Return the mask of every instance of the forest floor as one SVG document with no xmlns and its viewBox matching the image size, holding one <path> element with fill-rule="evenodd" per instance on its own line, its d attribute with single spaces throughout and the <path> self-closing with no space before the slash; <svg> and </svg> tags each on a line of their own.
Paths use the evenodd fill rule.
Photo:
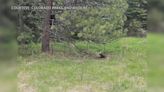
<svg viewBox="0 0 164 92">
<path fill-rule="evenodd" d="M 129 37 L 118 40 L 108 44 L 102 47 L 102 46 L 94 44 L 89 45 L 90 48 L 87 48 L 87 51 L 90 50 L 94 52 L 98 52 L 103 48 L 108 52 L 108 58 L 104 59 L 84 57 L 80 56 L 78 57 L 74 57 L 68 54 L 66 55 L 59 54 L 49 56 L 43 55 L 34 55 L 27 58 L 19 58 L 21 64 L 19 69 L 20 71 L 18 77 L 19 82 L 18 85 L 20 92 L 146 92 L 147 88 L 147 73 L 148 69 L 147 54 L 147 42 L 150 46 L 152 40 L 148 42 L 146 41 L 153 38 L 153 35 L 148 35 L 148 39 L 144 38 L 135 38 Z M 78 43 L 80 48 L 84 48 L 87 46 L 83 43 Z M 56 45 L 57 49 L 63 48 L 62 46 Z M 153 48 L 152 46 L 148 49 Z"/>
</svg>

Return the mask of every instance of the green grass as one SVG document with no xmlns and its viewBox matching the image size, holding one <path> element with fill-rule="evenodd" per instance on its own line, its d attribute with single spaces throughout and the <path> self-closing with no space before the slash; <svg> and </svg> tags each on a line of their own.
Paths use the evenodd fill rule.
<svg viewBox="0 0 164 92">
<path fill-rule="evenodd" d="M 164 62 L 163 63 L 164 57 L 164 47 L 163 49 L 164 43 L 164 35 L 162 34 L 149 34 L 148 41 L 147 40 L 147 45 L 148 61 L 149 66 L 148 81 L 149 85 L 151 88 L 154 87 L 152 88 L 156 87 L 154 88 L 158 87 L 160 90 L 162 87 L 162 90 L 160 91 L 158 92 L 163 92 L 164 82 L 163 78 L 164 74 L 164 66 L 163 68 Z"/>
<path fill-rule="evenodd" d="M 89 44 L 85 42 L 78 42 L 74 43 L 79 47 L 80 50 L 88 50 L 93 53 L 95 53 L 103 50 L 107 53 L 112 54 L 108 59 L 89 58 L 83 57 L 77 57 L 71 58 L 68 56 L 63 55 L 63 56 L 56 55 L 52 56 L 41 55 L 37 55 L 26 58 L 18 58 L 21 62 L 20 71 L 18 78 L 19 78 L 19 87 L 22 92 L 145 92 L 147 86 L 145 77 L 147 69 L 147 63 L 145 59 L 146 57 L 145 49 L 146 43 L 146 39 L 136 38 L 123 38 L 119 40 L 105 45 L 91 43 Z M 59 51 L 66 50 L 73 51 L 67 48 L 63 48 L 63 44 L 57 43 L 55 48 Z"/>
</svg>

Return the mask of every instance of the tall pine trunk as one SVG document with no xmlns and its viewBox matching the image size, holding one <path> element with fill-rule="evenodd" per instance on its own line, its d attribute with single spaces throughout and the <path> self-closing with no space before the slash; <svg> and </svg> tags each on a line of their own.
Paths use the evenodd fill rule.
<svg viewBox="0 0 164 92">
<path fill-rule="evenodd" d="M 42 41 L 42 52 L 47 53 L 51 52 L 50 51 L 50 26 L 49 22 L 52 11 L 52 5 L 52 0 L 47 0 L 47 2 L 46 6 L 47 6 L 51 7 L 51 9 L 46 10 L 45 15 L 45 17 L 43 27 Z"/>
</svg>

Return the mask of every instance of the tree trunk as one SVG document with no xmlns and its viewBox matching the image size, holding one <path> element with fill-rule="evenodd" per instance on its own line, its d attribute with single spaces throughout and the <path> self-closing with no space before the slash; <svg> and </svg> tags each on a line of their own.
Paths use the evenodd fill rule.
<svg viewBox="0 0 164 92">
<path fill-rule="evenodd" d="M 42 52 L 47 53 L 51 52 L 50 51 L 50 26 L 49 22 L 52 11 L 52 0 L 47 0 L 47 6 L 51 7 L 51 9 L 46 10 L 44 22 L 43 27 L 42 43 Z"/>
</svg>

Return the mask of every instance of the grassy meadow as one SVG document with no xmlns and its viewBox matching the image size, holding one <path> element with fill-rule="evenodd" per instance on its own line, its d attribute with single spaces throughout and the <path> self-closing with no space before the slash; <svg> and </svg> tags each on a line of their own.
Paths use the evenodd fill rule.
<svg viewBox="0 0 164 92">
<path fill-rule="evenodd" d="M 73 47 L 74 46 L 67 48 L 67 44 L 55 43 L 54 47 L 55 51 L 55 55 L 46 55 L 42 54 L 38 55 L 34 55 L 25 58 L 21 57 L 18 58 L 21 63 L 19 70 L 18 78 L 19 82 L 18 81 L 18 86 L 21 92 L 147 92 L 148 85 L 147 79 L 152 80 L 157 78 L 150 76 L 154 75 L 152 71 L 149 73 L 151 75 L 147 77 L 147 72 L 149 69 L 148 64 L 155 65 L 147 62 L 148 61 L 147 57 L 147 53 L 153 53 L 157 50 L 152 51 L 152 48 L 155 48 L 155 46 L 152 46 L 156 38 L 154 34 L 149 34 L 147 38 L 136 38 L 128 37 L 120 39 L 104 45 L 92 43 L 82 42 L 77 42 L 75 43 L 78 48 L 78 50 Z M 96 53 L 102 51 L 102 47 L 108 58 L 104 59 L 96 58 Z M 77 55 L 78 52 L 87 53 L 87 55 Z M 162 45 L 162 41 L 158 41 L 158 44 Z M 162 74 L 163 71 L 159 71 L 158 73 Z M 33 47 L 39 48 L 39 45 Z M 152 67 L 150 68 L 156 72 Z M 76 54 L 76 56 L 73 55 Z"/>
<path fill-rule="evenodd" d="M 147 77 L 148 81 L 147 81 L 149 85 L 148 84 L 149 88 L 150 91 L 147 92 L 155 92 L 153 91 L 159 92 L 163 92 L 164 90 L 164 82 L 163 78 L 164 74 L 164 66 L 163 68 L 164 62 L 163 63 L 164 57 L 164 47 L 163 49 L 164 43 L 164 35 L 162 34 L 149 34 L 147 42 L 147 54 L 148 58 L 147 58 L 149 69 L 149 71 Z"/>
</svg>

